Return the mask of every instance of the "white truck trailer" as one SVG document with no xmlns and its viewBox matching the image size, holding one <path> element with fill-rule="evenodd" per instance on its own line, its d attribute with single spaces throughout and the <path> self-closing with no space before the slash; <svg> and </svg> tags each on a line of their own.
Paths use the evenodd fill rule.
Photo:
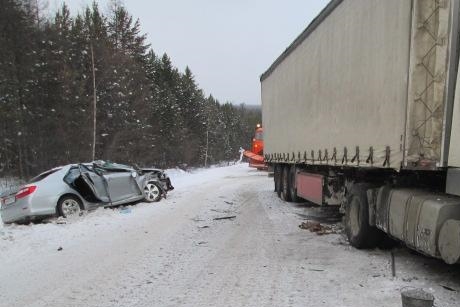
<svg viewBox="0 0 460 307">
<path fill-rule="evenodd" d="M 275 189 L 285 201 L 309 200 L 320 205 L 340 205 L 344 213 L 345 229 L 350 243 L 357 248 L 371 247 L 377 244 L 383 233 L 404 242 L 410 248 L 452 264 L 460 261 L 460 113 L 459 36 L 460 0 L 333 0 L 275 61 L 261 77 L 262 113 L 264 127 L 265 159 L 275 171 Z"/>
</svg>

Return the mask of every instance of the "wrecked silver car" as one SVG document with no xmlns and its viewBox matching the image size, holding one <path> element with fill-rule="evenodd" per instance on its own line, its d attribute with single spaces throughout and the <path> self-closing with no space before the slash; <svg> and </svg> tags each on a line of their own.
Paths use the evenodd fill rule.
<svg viewBox="0 0 460 307">
<path fill-rule="evenodd" d="M 96 161 L 92 163 L 73 164 L 55 168 L 38 175 L 23 186 L 4 195 L 0 199 L 0 214 L 4 223 L 23 222 L 41 218 L 52 215 L 57 215 L 65 217 L 78 216 L 82 210 L 90 210 L 102 206 L 106 207 L 120 205 L 138 201 L 155 202 L 166 196 L 166 192 L 173 189 L 170 179 L 163 170 L 152 168 L 141 168 L 103 161 Z"/>
</svg>

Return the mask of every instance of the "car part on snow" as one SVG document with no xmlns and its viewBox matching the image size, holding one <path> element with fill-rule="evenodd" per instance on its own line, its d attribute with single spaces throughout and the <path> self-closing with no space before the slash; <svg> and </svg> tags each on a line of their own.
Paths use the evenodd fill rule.
<svg viewBox="0 0 460 307">
<path fill-rule="evenodd" d="M 432 307 L 434 303 L 434 296 L 430 293 L 427 292 L 422 289 L 408 289 L 410 290 L 405 290 L 401 292 L 402 302 L 402 306 L 405 307 Z"/>
</svg>

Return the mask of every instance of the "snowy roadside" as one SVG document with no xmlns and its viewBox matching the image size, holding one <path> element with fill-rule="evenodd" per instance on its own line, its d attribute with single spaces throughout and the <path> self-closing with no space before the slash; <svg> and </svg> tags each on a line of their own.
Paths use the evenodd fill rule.
<svg viewBox="0 0 460 307">
<path fill-rule="evenodd" d="M 173 185 L 176 185 L 177 180 L 181 186 L 182 183 L 186 186 L 190 183 L 197 182 L 192 175 L 203 173 L 209 173 L 212 178 L 212 174 L 217 172 L 210 170 L 217 169 L 225 166 L 221 165 L 221 166 L 216 165 L 206 169 L 204 168 L 196 168 L 188 170 L 184 170 L 179 168 L 175 168 L 167 169 L 165 171 L 171 179 Z M 8 193 L 8 191 L 15 190 L 21 185 L 25 183 L 17 178 L 11 177 L 6 177 L 4 178 L 0 178 L 0 196 L 4 193 Z M 3 223 L 0 218 L 0 229 L 5 227 Z M 206 180 L 206 177 L 202 179 Z M 106 213 L 101 215 L 107 215 Z M 54 221 L 51 218 L 50 221 Z"/>
<path fill-rule="evenodd" d="M 0 305 L 19 306 L 117 306 L 113 302 L 95 303 L 109 297 L 116 297 L 121 290 L 133 286 L 130 279 L 135 275 L 139 279 L 145 278 L 146 257 L 157 258 L 148 265 L 155 265 L 166 253 L 175 253 L 166 249 L 171 242 L 176 242 L 179 236 L 185 235 L 195 228 L 193 219 L 201 209 L 210 205 L 207 196 L 208 192 L 219 190 L 223 182 L 236 182 L 250 178 L 251 172 L 246 164 L 227 167 L 196 170 L 191 172 L 169 171 L 175 190 L 169 193 L 167 198 L 158 203 L 141 203 L 127 207 L 127 211 L 116 209 L 100 209 L 64 224 L 51 223 L 47 224 L 15 225 L 7 225 L 0 230 Z M 238 194 L 238 190 L 231 186 L 225 186 L 228 195 Z M 75 294 L 79 297 L 79 303 L 75 303 Z M 77 290 L 72 287 L 76 283 L 80 285 Z M 78 295 L 74 291 L 83 292 Z M 98 288 L 98 293 L 93 292 Z"/>
<path fill-rule="evenodd" d="M 0 262 L 4 263 L 10 259 L 15 259 L 19 255 L 25 255 L 39 251 L 54 251 L 65 243 L 67 245 L 72 244 L 79 245 L 83 241 L 102 234 L 115 233 L 127 224 L 146 219 L 155 214 L 163 214 L 168 211 L 175 198 L 187 194 L 189 189 L 225 176 L 225 168 L 240 168 L 243 172 L 247 171 L 247 164 L 243 164 L 227 167 L 213 167 L 206 169 L 194 169 L 190 171 L 186 171 L 179 169 L 167 169 L 166 172 L 170 177 L 175 189 L 169 193 L 167 199 L 163 199 L 157 203 L 141 203 L 115 208 L 102 208 L 86 213 L 78 218 L 71 220 L 49 218 L 47 223 L 41 223 L 25 225 L 5 225 L 0 220 Z M 90 243 L 97 244 L 97 242 Z"/>
</svg>

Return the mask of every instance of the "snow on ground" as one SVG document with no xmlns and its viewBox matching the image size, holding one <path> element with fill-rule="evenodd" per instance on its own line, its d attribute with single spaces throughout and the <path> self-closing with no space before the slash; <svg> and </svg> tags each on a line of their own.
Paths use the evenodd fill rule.
<svg viewBox="0 0 460 307">
<path fill-rule="evenodd" d="M 167 199 L 155 204 L 142 203 L 121 209 L 100 209 L 62 225 L 53 220 L 47 224 L 13 225 L 0 228 L 0 306 L 239 306 L 401 306 L 400 290 L 419 286 L 434 294 L 436 306 L 458 306 L 460 285 L 460 266 L 447 266 L 440 261 L 415 254 L 404 248 L 395 249 L 396 277 L 391 276 L 390 251 L 380 250 L 361 251 L 350 247 L 341 233 L 320 236 L 297 227 L 304 219 L 323 214 L 323 209 L 305 204 L 283 203 L 273 192 L 273 180 L 264 173 L 249 169 L 247 164 L 193 171 L 167 170 L 176 189 L 170 192 Z M 220 220 L 214 219 L 230 216 L 236 218 Z"/>
<path fill-rule="evenodd" d="M 29 225 L 16 225 L 16 224 L 5 226 L 0 220 L 0 263 L 9 257 L 14 257 L 18 255 L 25 254 L 42 249 L 53 249 L 61 243 L 64 238 L 71 240 L 73 244 L 77 244 L 93 232 L 109 232 L 117 228 L 126 223 L 159 211 L 168 210 L 167 203 L 164 199 L 161 202 L 153 204 L 143 203 L 136 204 L 125 207 L 111 208 L 100 208 L 94 211 L 89 212 L 78 218 L 70 221 L 61 219 L 50 218 L 48 223 L 44 223 Z M 188 172 L 177 168 L 178 169 L 167 169 L 166 171 L 176 189 L 170 192 L 170 195 L 178 194 L 186 188 L 214 180 L 222 175 L 222 169 L 218 168 L 200 169 L 196 169 Z"/>
</svg>

